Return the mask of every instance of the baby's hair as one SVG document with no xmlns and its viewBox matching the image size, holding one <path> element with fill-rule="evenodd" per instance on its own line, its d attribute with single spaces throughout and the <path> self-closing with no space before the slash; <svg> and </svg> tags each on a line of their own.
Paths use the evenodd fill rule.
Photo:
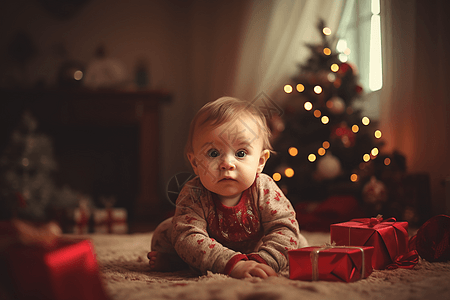
<svg viewBox="0 0 450 300">
<path fill-rule="evenodd" d="M 271 133 L 266 120 L 265 115 L 252 104 L 246 101 L 231 97 L 222 97 L 214 101 L 209 102 L 200 109 L 194 117 L 191 123 L 187 143 L 185 149 L 185 154 L 192 153 L 193 151 L 193 147 L 192 143 L 195 129 L 199 126 L 207 124 L 214 126 L 218 126 L 232 120 L 245 113 L 255 117 L 260 126 L 258 126 L 263 139 L 263 149 L 273 151 L 270 141 Z"/>
</svg>

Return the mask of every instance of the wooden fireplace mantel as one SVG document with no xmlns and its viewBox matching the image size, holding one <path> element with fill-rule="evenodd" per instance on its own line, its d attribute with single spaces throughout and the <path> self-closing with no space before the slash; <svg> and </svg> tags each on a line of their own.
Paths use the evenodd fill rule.
<svg viewBox="0 0 450 300">
<path fill-rule="evenodd" d="M 133 214 L 135 220 L 141 221 L 159 217 L 159 192 L 158 187 L 159 177 L 159 141 L 160 137 L 159 112 L 160 105 L 170 101 L 171 97 L 168 93 L 161 91 L 127 91 L 105 90 L 90 90 L 76 89 L 74 90 L 1 90 L 2 101 L 11 101 L 25 103 L 40 121 L 55 126 L 99 126 L 104 127 L 128 125 L 137 125 L 140 130 L 139 137 L 139 169 L 140 189 L 138 198 L 135 203 Z"/>
</svg>

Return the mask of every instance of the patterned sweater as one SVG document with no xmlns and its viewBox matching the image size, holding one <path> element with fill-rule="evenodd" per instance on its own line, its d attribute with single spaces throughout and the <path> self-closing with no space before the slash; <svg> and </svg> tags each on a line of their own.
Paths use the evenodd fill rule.
<svg viewBox="0 0 450 300">
<path fill-rule="evenodd" d="M 241 260 L 254 260 L 268 265 L 278 272 L 288 267 L 287 250 L 307 246 L 307 242 L 301 234 L 292 205 L 269 176 L 261 173 L 256 178 L 254 183 L 248 190 L 244 191 L 238 204 L 232 207 L 227 207 L 220 202 L 216 195 L 204 188 L 197 176 L 184 186 L 177 200 L 177 208 L 173 219 L 172 238 L 172 244 L 180 257 L 192 268 L 204 274 L 209 270 L 215 273 L 229 274 L 236 263 Z"/>
</svg>

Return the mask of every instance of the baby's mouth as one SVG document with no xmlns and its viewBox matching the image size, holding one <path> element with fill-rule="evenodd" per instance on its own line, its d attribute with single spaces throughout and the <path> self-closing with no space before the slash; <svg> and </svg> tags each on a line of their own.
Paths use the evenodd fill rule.
<svg viewBox="0 0 450 300">
<path fill-rule="evenodd" d="M 230 177 L 225 177 L 221 179 L 220 178 L 219 182 L 228 181 L 236 181 L 236 180 Z"/>
</svg>

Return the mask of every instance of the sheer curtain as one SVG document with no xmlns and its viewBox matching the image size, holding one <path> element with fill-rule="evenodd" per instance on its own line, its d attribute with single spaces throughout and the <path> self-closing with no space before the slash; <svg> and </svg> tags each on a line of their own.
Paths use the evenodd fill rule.
<svg viewBox="0 0 450 300">
<path fill-rule="evenodd" d="M 254 0 L 250 6 L 248 20 L 242 38 L 242 42 L 234 79 L 232 94 L 244 99 L 251 100 L 261 92 L 265 93 L 274 100 L 281 101 L 284 93 L 282 88 L 297 71 L 297 64 L 302 62 L 310 55 L 309 49 L 305 47 L 305 42 L 314 43 L 320 42 L 320 34 L 317 28 L 318 21 L 321 17 L 333 33 L 337 28 L 345 1 L 325 0 L 270 0 L 258 1 Z"/>
<path fill-rule="evenodd" d="M 382 90 L 380 108 L 380 122 L 386 143 L 386 150 L 398 150 L 406 156 L 408 172 L 424 172 L 429 173 L 431 181 L 433 214 L 445 212 L 445 194 L 443 182 L 446 177 L 450 176 L 450 158 L 448 149 L 450 149 L 450 93 L 448 79 L 448 72 L 450 68 L 448 50 L 450 46 L 450 35 L 446 19 L 449 13 L 449 9 L 442 0 L 436 0 L 424 1 L 416 0 L 405 2 L 398 1 L 382 0 L 381 4 L 382 14 L 383 57 L 384 86 Z M 450 212 L 449 206 L 446 212 Z"/>
</svg>

